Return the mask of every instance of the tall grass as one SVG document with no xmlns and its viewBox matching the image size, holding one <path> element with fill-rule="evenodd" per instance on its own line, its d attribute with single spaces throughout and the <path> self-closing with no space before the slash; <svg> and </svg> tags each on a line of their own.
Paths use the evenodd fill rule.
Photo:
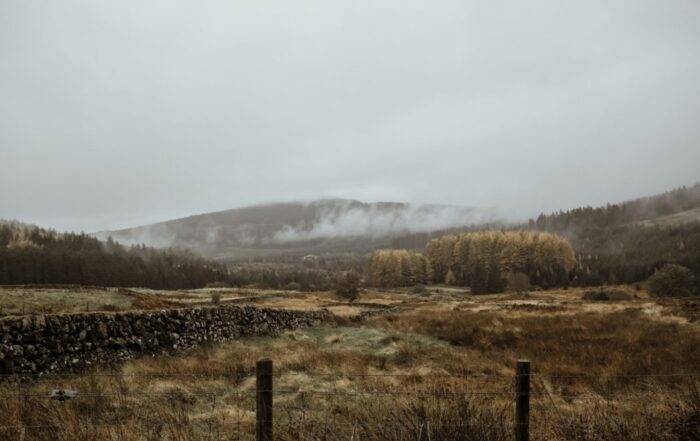
<svg viewBox="0 0 700 441">
<path fill-rule="evenodd" d="M 572 440 L 700 440 L 700 382 L 693 376 L 666 376 L 672 374 L 698 374 L 700 363 L 698 331 L 694 327 L 652 319 L 639 312 L 626 311 L 598 314 L 555 315 L 457 311 L 436 313 L 418 310 L 373 318 L 367 324 L 384 336 L 371 351 L 342 343 L 362 335 L 366 328 L 349 326 L 292 333 L 280 338 L 253 338 L 195 350 L 185 356 L 160 356 L 131 361 L 112 371 L 96 369 L 74 377 L 40 379 L 18 385 L 6 382 L 0 386 L 0 439 L 50 441 L 87 440 L 253 440 L 254 419 L 254 366 L 257 358 L 272 357 L 275 363 L 275 435 L 277 440 L 350 440 L 385 441 L 463 440 L 496 441 L 513 439 L 513 363 L 517 357 L 530 357 L 533 363 L 531 423 L 532 439 L 557 441 Z M 51 389 L 59 387 L 79 390 L 78 398 L 63 403 L 46 399 Z"/>
</svg>

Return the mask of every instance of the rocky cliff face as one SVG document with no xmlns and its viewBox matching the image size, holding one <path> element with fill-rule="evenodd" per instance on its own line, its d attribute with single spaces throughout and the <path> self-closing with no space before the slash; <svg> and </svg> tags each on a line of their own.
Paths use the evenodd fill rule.
<svg viewBox="0 0 700 441">
<path fill-rule="evenodd" d="M 204 342 L 222 342 L 243 336 L 264 335 L 273 335 L 282 331 L 307 327 L 326 319 L 328 311 L 293 311 L 231 306 L 220 307 L 107 313 L 62 314 L 28 316 L 0 320 L 0 374 L 44 374 L 76 370 L 93 364 L 115 362 L 132 358 L 140 354 L 189 348 Z"/>
</svg>

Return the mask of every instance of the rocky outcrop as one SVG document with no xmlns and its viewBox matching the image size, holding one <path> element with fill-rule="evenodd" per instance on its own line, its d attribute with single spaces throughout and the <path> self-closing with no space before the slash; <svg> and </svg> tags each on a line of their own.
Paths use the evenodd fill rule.
<svg viewBox="0 0 700 441">
<path fill-rule="evenodd" d="M 204 342 L 220 342 L 234 339 L 244 336 L 273 335 L 282 331 L 307 327 L 327 319 L 328 311 L 294 311 L 232 306 L 107 313 L 61 314 L 26 316 L 0 320 L 0 374 L 44 374 L 77 370 L 96 363 L 109 363 L 128 359 L 141 354 L 186 349 Z"/>
</svg>

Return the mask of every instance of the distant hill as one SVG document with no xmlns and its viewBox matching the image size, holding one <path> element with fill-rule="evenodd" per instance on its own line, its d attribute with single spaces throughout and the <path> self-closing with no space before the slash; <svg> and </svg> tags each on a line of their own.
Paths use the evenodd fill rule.
<svg viewBox="0 0 700 441">
<path fill-rule="evenodd" d="M 439 205 L 416 205 L 392 202 L 368 203 L 353 200 L 335 199 L 325 199 L 309 202 L 282 203 L 253 206 L 197 215 L 150 225 L 114 231 L 105 231 L 94 234 L 105 241 L 108 237 L 125 244 L 143 244 L 159 247 L 179 247 L 188 248 L 207 257 L 224 260 L 266 256 L 363 252 L 391 245 L 392 239 L 414 233 L 424 233 L 498 220 L 494 210 L 482 210 L 466 207 Z"/>
</svg>

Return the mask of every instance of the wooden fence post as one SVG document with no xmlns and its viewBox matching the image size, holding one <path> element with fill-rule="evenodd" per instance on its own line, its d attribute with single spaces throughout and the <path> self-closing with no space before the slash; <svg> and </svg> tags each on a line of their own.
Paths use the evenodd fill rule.
<svg viewBox="0 0 700 441">
<path fill-rule="evenodd" d="M 529 410 L 530 388 L 530 360 L 518 360 L 516 368 L 516 408 L 515 431 L 515 441 L 529 441 Z"/>
<path fill-rule="evenodd" d="M 272 441 L 273 431 L 273 415 L 272 411 L 273 401 L 273 395 L 272 391 L 273 385 L 272 377 L 273 371 L 273 362 L 269 359 L 263 359 L 256 362 L 256 441 Z"/>
</svg>

